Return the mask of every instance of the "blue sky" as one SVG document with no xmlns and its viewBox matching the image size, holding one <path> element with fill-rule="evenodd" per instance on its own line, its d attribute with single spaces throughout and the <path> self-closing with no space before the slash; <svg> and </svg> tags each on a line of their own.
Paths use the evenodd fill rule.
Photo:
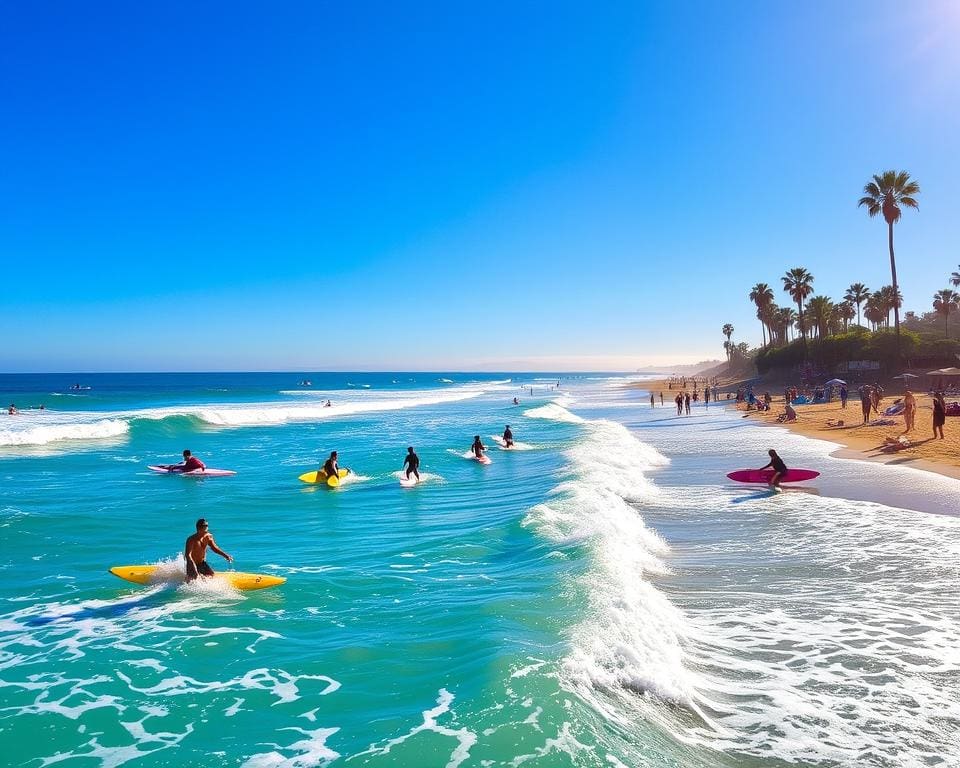
<svg viewBox="0 0 960 768">
<path fill-rule="evenodd" d="M 171 3 L 119 4 L 7 4 L 0 33 L 0 235 L 2 370 L 415 369 L 625 369 L 722 356 L 722 323 L 734 323 L 735 339 L 759 343 L 760 329 L 746 296 L 758 280 L 778 288 L 785 269 L 803 265 L 814 273 L 816 291 L 836 298 L 857 279 L 874 288 L 890 281 L 884 225 L 855 207 L 864 182 L 884 168 L 905 168 L 921 183 L 920 212 L 907 211 L 896 233 L 899 275 L 907 309 L 924 311 L 960 261 L 960 218 L 953 209 L 960 168 L 960 7 L 950 3 L 560 3 Z"/>
</svg>

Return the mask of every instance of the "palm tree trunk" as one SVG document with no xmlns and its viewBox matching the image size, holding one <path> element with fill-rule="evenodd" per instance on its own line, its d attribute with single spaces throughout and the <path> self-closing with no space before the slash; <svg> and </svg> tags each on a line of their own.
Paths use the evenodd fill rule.
<svg viewBox="0 0 960 768">
<path fill-rule="evenodd" d="M 898 362 L 900 358 L 900 328 L 898 303 L 897 299 L 899 295 L 894 251 L 893 236 L 893 221 L 888 221 L 888 240 L 891 268 L 893 296 L 894 306 L 893 304 L 896 339 L 896 349 Z"/>
<path fill-rule="evenodd" d="M 861 303 L 857 301 L 857 324 L 861 326 L 861 316 L 860 312 L 861 308 Z"/>
</svg>

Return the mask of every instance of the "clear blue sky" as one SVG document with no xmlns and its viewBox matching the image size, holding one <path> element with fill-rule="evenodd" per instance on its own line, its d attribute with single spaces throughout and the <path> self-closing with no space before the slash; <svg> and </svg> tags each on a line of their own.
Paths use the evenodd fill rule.
<svg viewBox="0 0 960 768">
<path fill-rule="evenodd" d="M 6 3 L 0 34 L 0 255 L 3 266 L 0 369 L 7 370 L 127 370 L 381 368 L 619 368 L 722 356 L 721 324 L 732 321 L 736 339 L 759 343 L 760 329 L 745 295 L 758 280 L 778 288 L 785 269 L 802 265 L 814 272 L 816 292 L 838 297 L 856 279 L 874 288 L 889 282 L 885 226 L 855 206 L 863 185 L 875 171 L 905 168 L 921 183 L 920 212 L 907 211 L 897 230 L 898 262 L 906 309 L 925 310 L 960 261 L 957 180 L 960 176 L 960 6 L 950 2 L 674 3 L 97 3 Z"/>
</svg>

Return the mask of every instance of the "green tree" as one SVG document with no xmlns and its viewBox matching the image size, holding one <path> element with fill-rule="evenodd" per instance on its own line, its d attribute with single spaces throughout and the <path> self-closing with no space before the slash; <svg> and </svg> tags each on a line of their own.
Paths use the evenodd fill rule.
<svg viewBox="0 0 960 768">
<path fill-rule="evenodd" d="M 870 294 L 869 289 L 863 283 L 857 282 L 850 285 L 844 296 L 845 301 L 849 302 L 856 305 L 857 317 L 857 324 L 860 325 L 860 315 L 861 305 L 866 301 Z"/>
<path fill-rule="evenodd" d="M 943 289 L 934 294 L 933 301 L 933 307 L 936 312 L 944 316 L 944 330 L 945 338 L 949 338 L 948 327 L 948 320 L 950 313 L 960 308 L 960 294 L 950 289 Z"/>
<path fill-rule="evenodd" d="M 849 323 L 856 315 L 859 319 L 859 306 L 855 312 L 853 304 L 850 300 L 845 300 L 836 307 L 837 316 L 843 323 L 843 327 L 845 332 L 849 330 Z"/>
<path fill-rule="evenodd" d="M 815 277 L 804 268 L 798 267 L 790 270 L 781 278 L 784 290 L 796 301 L 798 309 L 797 320 L 802 337 L 806 340 L 806 331 L 804 321 L 803 302 L 813 291 L 812 283 Z"/>
<path fill-rule="evenodd" d="M 950 281 L 955 287 L 960 287 L 960 270 L 952 273 Z M 960 269 L 960 265 L 958 265 L 958 269 Z"/>
<path fill-rule="evenodd" d="M 766 347 L 766 324 L 763 319 L 768 315 L 767 310 L 774 302 L 774 294 L 771 288 L 765 283 L 759 283 L 754 286 L 749 295 L 750 300 L 757 306 L 757 317 L 761 320 L 763 339 L 763 346 Z"/>
<path fill-rule="evenodd" d="M 833 308 L 833 303 L 828 297 L 820 295 L 812 297 L 809 301 L 807 309 L 811 320 L 811 326 L 817 331 L 817 337 L 821 339 L 829 335 L 829 325 Z"/>
<path fill-rule="evenodd" d="M 892 287 L 895 294 L 899 294 L 895 260 L 893 231 L 894 225 L 901 217 L 901 208 L 905 206 L 917 209 L 918 205 L 915 196 L 920 193 L 919 183 L 910 179 L 909 172 L 889 170 L 873 176 L 873 180 L 867 183 L 863 188 L 864 196 L 858 201 L 858 207 L 865 206 L 870 217 L 882 213 L 888 226 L 888 243 L 891 269 Z M 898 340 L 900 336 L 899 307 L 894 306 L 895 333 Z"/>
<path fill-rule="evenodd" d="M 732 344 L 730 340 L 735 329 L 733 325 L 729 323 L 723 325 L 722 332 L 726 339 L 724 346 L 726 352 L 729 360 L 731 354 Z"/>
</svg>

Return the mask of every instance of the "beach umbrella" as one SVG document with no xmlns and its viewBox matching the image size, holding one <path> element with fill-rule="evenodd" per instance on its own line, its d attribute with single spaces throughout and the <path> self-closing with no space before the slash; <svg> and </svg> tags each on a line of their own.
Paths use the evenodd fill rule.
<svg viewBox="0 0 960 768">
<path fill-rule="evenodd" d="M 956 367 L 950 367 L 939 370 L 939 375 L 950 376 L 960 376 L 960 368 Z"/>
<path fill-rule="evenodd" d="M 835 378 L 825 382 L 825 386 L 843 385 L 843 386 L 847 385 L 845 381 Z"/>
<path fill-rule="evenodd" d="M 895 379 L 903 379 L 903 380 L 919 378 L 919 376 L 914 374 L 908 373 L 904 373 L 893 377 Z"/>
</svg>

